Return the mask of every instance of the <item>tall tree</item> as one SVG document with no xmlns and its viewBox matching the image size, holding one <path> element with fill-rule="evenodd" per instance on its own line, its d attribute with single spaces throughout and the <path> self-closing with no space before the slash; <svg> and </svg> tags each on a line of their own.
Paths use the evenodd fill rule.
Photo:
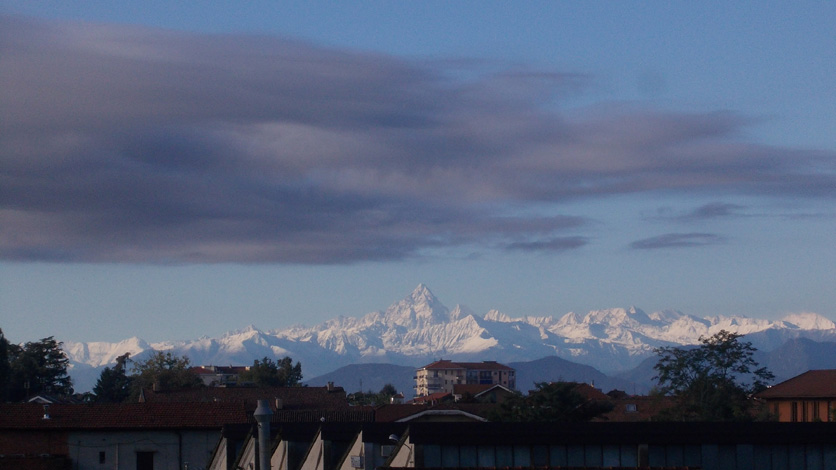
<svg viewBox="0 0 836 470">
<path fill-rule="evenodd" d="M 187 356 L 178 356 L 170 352 L 156 351 L 148 359 L 135 362 L 131 379 L 131 397 L 136 399 L 143 388 L 156 388 L 160 390 L 170 390 L 201 387 L 203 383 L 196 373 L 190 369 L 190 362 Z"/>
<path fill-rule="evenodd" d="M 491 414 L 490 419 L 494 421 L 517 422 L 579 422 L 588 421 L 595 417 L 612 410 L 613 406 L 611 401 L 588 399 L 577 391 L 578 384 L 573 382 L 555 382 L 553 383 L 535 383 L 536 389 L 527 396 L 517 395 L 505 399 Z"/>
<path fill-rule="evenodd" d="M 262 360 L 255 360 L 252 366 L 246 371 L 242 372 L 239 376 L 239 381 L 246 382 L 251 382 L 258 386 L 270 386 L 277 387 L 296 386 L 301 383 L 302 376 L 301 363 L 297 361 L 294 366 L 292 359 L 287 356 L 277 362 L 265 356 Z"/>
<path fill-rule="evenodd" d="M 108 403 L 121 403 L 128 399 L 131 393 L 131 378 L 126 374 L 127 366 L 127 362 L 129 362 L 130 353 L 126 353 L 116 358 L 116 364 L 113 368 L 107 367 L 103 370 L 93 390 L 95 396 L 94 401 Z"/>
<path fill-rule="evenodd" d="M 666 411 L 660 418 L 690 421 L 737 421 L 753 419 L 751 395 L 764 389 L 775 376 L 765 367 L 760 367 L 753 357 L 756 350 L 749 342 L 739 341 L 742 335 L 722 330 L 713 336 L 700 338 L 701 346 L 694 348 L 663 347 L 655 349 L 660 359 L 654 367 L 658 374 L 658 389 L 660 393 L 674 396 L 676 400 L 675 406 Z"/>
<path fill-rule="evenodd" d="M 0 329 L 0 403 L 3 403 L 7 401 L 9 392 L 11 376 L 11 370 L 9 352 L 9 343 L 3 333 L 2 329 Z"/>
<path fill-rule="evenodd" d="M 10 369 L 7 393 L 7 399 L 11 401 L 20 401 L 36 394 L 48 394 L 62 396 L 68 396 L 73 394 L 72 380 L 67 373 L 69 360 L 61 347 L 63 343 L 57 341 L 51 336 L 35 342 L 28 342 L 22 347 L 6 343 Z"/>
</svg>

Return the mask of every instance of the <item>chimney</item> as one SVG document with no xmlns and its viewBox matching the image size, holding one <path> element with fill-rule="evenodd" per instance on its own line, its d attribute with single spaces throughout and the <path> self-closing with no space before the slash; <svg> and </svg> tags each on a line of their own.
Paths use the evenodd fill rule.
<svg viewBox="0 0 836 470">
<path fill-rule="evenodd" d="M 327 390 L 329 391 L 333 391 L 334 386 L 334 382 L 327 382 Z"/>
<path fill-rule="evenodd" d="M 257 422 L 258 436 L 257 447 L 258 445 L 258 458 L 260 470 L 270 470 L 270 423 L 272 412 L 269 407 L 268 400 L 258 400 L 258 405 L 254 413 L 254 417 Z"/>
</svg>

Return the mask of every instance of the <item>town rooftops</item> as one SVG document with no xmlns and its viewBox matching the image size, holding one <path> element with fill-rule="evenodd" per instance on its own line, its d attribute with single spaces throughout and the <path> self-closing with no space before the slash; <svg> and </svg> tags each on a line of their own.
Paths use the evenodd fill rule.
<svg viewBox="0 0 836 470">
<path fill-rule="evenodd" d="M 793 398 L 836 398 L 836 369 L 826 369 L 824 370 L 811 370 L 785 381 L 775 385 L 755 395 L 757 398 L 768 399 Z"/>
<path fill-rule="evenodd" d="M 69 430 L 122 429 L 203 428 L 220 428 L 226 424 L 254 422 L 242 403 L 140 403 L 118 404 L 54 404 L 46 405 L 31 403 L 24 404 L 0 404 L 0 429 L 11 430 L 35 430 L 58 429 Z"/>
<path fill-rule="evenodd" d="M 508 366 L 493 361 L 473 362 L 454 362 L 450 360 L 445 360 L 441 359 L 425 366 L 419 369 L 437 370 L 454 369 L 481 370 L 502 370 L 511 371 L 515 369 Z"/>
<path fill-rule="evenodd" d="M 327 387 L 203 387 L 190 389 L 166 391 L 154 391 L 150 389 L 144 389 L 142 395 L 145 402 L 150 403 L 222 402 L 235 403 L 243 403 L 249 408 L 255 409 L 258 400 L 265 399 L 269 400 L 272 409 L 298 410 L 305 409 L 340 409 L 349 407 L 343 387 L 325 386 Z"/>
</svg>

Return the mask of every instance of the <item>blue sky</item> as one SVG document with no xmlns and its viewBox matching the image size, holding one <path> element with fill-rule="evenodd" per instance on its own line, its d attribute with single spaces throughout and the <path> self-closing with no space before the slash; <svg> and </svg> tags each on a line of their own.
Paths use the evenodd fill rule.
<svg viewBox="0 0 836 470">
<path fill-rule="evenodd" d="M 550 315 L 632 305 L 648 310 L 671 308 L 695 315 L 742 315 L 775 319 L 789 313 L 815 312 L 836 321 L 836 35 L 836 4 L 828 2 L 648 2 L 5 2 L 0 9 L 0 327 L 14 342 L 54 335 L 60 340 L 113 341 L 136 335 L 151 341 L 212 336 L 251 324 L 267 330 L 300 323 L 311 325 L 338 315 L 357 316 L 386 307 L 425 282 L 445 304 L 463 303 L 481 315 L 493 307 L 511 315 Z"/>
</svg>

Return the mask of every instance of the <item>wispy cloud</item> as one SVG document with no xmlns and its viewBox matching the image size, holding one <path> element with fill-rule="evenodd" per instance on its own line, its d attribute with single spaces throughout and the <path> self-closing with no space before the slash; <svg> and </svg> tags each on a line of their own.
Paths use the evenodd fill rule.
<svg viewBox="0 0 836 470">
<path fill-rule="evenodd" d="M 584 237 L 575 236 L 573 237 L 562 237 L 551 239 L 526 242 L 517 242 L 508 244 L 506 248 L 511 250 L 537 252 L 538 251 L 562 251 L 580 248 L 588 243 L 588 239 Z"/>
<path fill-rule="evenodd" d="M 565 229 L 584 225 L 583 217 L 507 217 L 507 208 L 648 191 L 722 190 L 787 196 L 830 197 L 836 195 L 834 155 L 736 142 L 732 137 L 749 121 L 732 113 L 679 113 L 630 110 L 604 111 L 581 118 L 542 108 L 543 99 L 578 88 L 581 75 L 513 69 L 460 81 L 437 64 L 321 47 L 279 38 L 191 34 L 109 25 L 41 23 L 5 16 L 0 22 L 0 252 L 3 259 L 130 262 L 237 262 L 336 263 L 407 258 L 429 248 L 462 245 L 504 246 L 508 249 L 572 249 L 587 241 L 563 235 Z M 547 240 L 519 244 L 518 240 Z"/>
<path fill-rule="evenodd" d="M 680 211 L 668 206 L 657 209 L 655 214 L 647 218 L 688 222 L 701 221 L 712 219 L 736 217 L 743 217 L 746 206 L 732 203 L 720 202 L 714 202 L 684 211 Z"/>
<path fill-rule="evenodd" d="M 694 247 L 718 244 L 725 242 L 725 238 L 719 235 L 706 233 L 670 233 L 635 241 L 629 245 L 634 249 L 648 249 L 679 248 Z"/>
</svg>

